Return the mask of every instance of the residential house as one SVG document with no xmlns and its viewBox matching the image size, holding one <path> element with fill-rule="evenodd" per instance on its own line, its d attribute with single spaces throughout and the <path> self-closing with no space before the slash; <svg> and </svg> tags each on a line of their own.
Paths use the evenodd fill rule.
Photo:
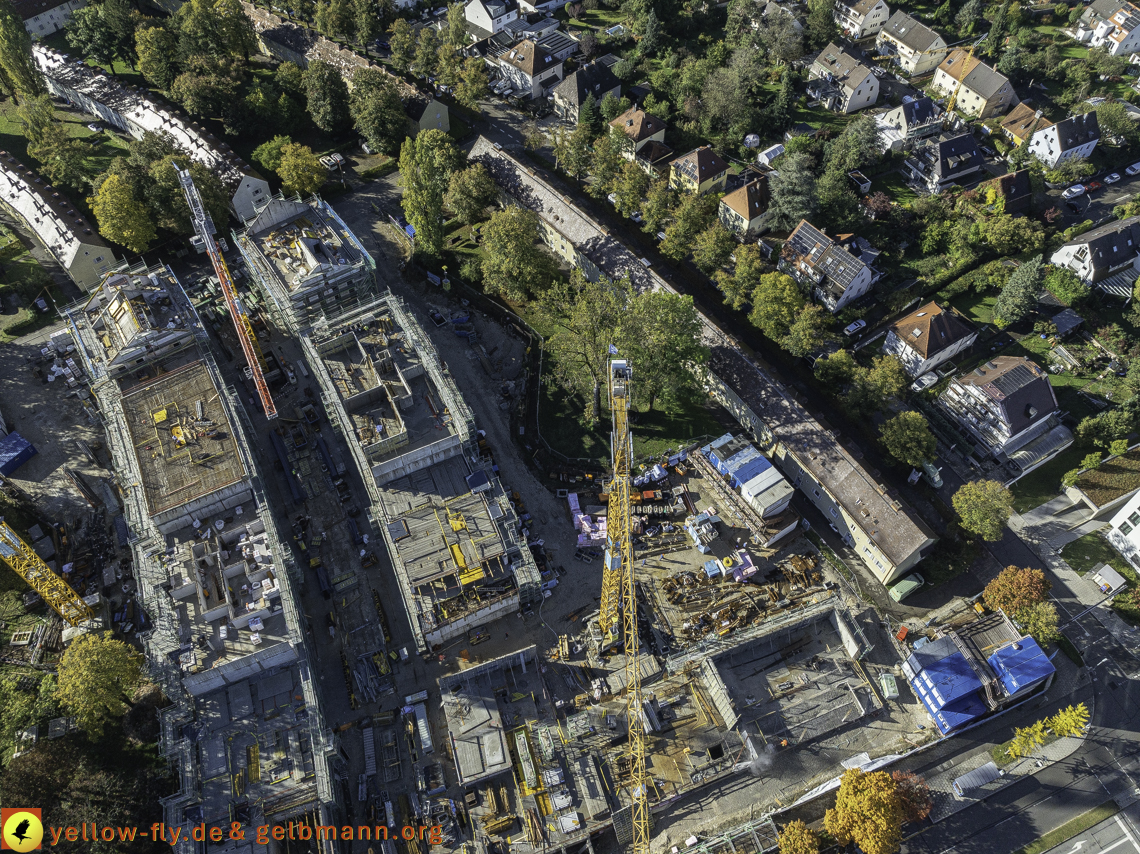
<svg viewBox="0 0 1140 854">
<path fill-rule="evenodd" d="M 914 378 L 930 371 L 968 349 L 977 338 L 978 332 L 972 325 L 953 309 L 943 309 L 934 301 L 921 306 L 892 325 L 888 332 L 882 350 L 898 357 L 908 375 Z"/>
<path fill-rule="evenodd" d="M 6 151 L 0 151 L 0 208 L 19 220 L 43 244 L 73 281 L 83 290 L 90 291 L 99 284 L 104 276 L 117 262 L 110 248 L 96 232 L 95 228 L 71 202 L 48 182 L 27 168 Z"/>
<path fill-rule="evenodd" d="M 539 36 L 536 40 L 537 45 L 554 58 L 560 61 L 564 61 L 579 51 L 580 45 L 577 40 L 560 31 L 552 31 Z"/>
<path fill-rule="evenodd" d="M 666 123 L 635 106 L 615 118 L 609 124 L 611 132 L 624 134 L 628 141 L 625 151 L 626 158 L 631 160 L 650 142 L 663 143 L 666 129 Z"/>
<path fill-rule="evenodd" d="M 1104 288 L 1110 280 L 1118 276 L 1131 280 L 1135 280 L 1135 271 L 1140 268 L 1140 216 L 1125 220 L 1112 222 L 1079 235 L 1061 246 L 1050 258 L 1050 264 L 1072 270 L 1087 285 L 1099 284 Z"/>
<path fill-rule="evenodd" d="M 885 151 L 909 149 L 922 140 L 938 135 L 942 127 L 942 111 L 930 98 L 925 96 L 921 98 L 906 100 L 898 106 L 876 116 L 876 122 L 879 126 L 881 147 Z"/>
<path fill-rule="evenodd" d="M 1072 444 L 1073 436 L 1060 422 L 1059 406 L 1047 372 L 1031 360 L 1018 356 L 996 356 L 974 370 L 955 378 L 939 400 L 944 410 L 977 441 L 986 454 L 1001 462 L 1009 461 L 1024 473 L 1036 468 Z"/>
<path fill-rule="evenodd" d="M 1094 0 L 1085 10 L 1075 28 L 1074 35 L 1076 39 L 1092 47 L 1106 49 L 1111 55 L 1128 57 L 1140 49 L 1140 7 L 1124 0 Z"/>
<path fill-rule="evenodd" d="M 464 9 L 469 31 L 476 41 L 494 34 L 502 30 L 510 23 L 517 20 L 519 16 L 519 5 L 517 0 L 467 0 Z"/>
<path fill-rule="evenodd" d="M 539 46 L 535 41 L 527 39 L 518 43 L 508 52 L 500 57 L 499 67 L 503 78 L 510 82 L 516 93 L 531 97 L 542 96 L 562 79 L 563 63 Z"/>
<path fill-rule="evenodd" d="M 989 188 L 993 188 L 995 196 L 993 203 L 999 207 L 1001 212 L 1012 215 L 1018 215 L 1027 213 L 1032 203 L 1032 187 L 1029 169 L 1022 169 L 1011 173 L 1007 173 L 991 180 L 982 185 L 987 191 L 987 202 Z"/>
<path fill-rule="evenodd" d="M 940 35 L 905 12 L 895 11 L 878 34 L 877 51 L 880 55 L 890 55 L 896 65 L 912 76 L 921 76 L 933 72 L 946 56 L 948 47 Z"/>
<path fill-rule="evenodd" d="M 635 154 L 634 161 L 652 177 L 670 174 L 670 165 L 675 155 L 672 148 L 662 142 L 649 141 Z"/>
<path fill-rule="evenodd" d="M 91 115 L 139 140 L 148 132 L 164 134 L 186 155 L 206 166 L 221 180 L 228 193 L 231 212 L 241 221 L 252 217 L 271 195 L 268 183 L 224 143 L 168 105 L 157 103 L 152 97 L 70 57 L 39 44 L 34 44 L 33 56 L 50 92 Z"/>
<path fill-rule="evenodd" d="M 849 114 L 874 105 L 879 95 L 879 79 L 853 55 L 831 42 L 819 55 L 810 68 L 808 92 L 822 102 L 828 109 L 844 114 Z"/>
<path fill-rule="evenodd" d="M 850 38 L 855 41 L 875 35 L 883 28 L 890 14 L 887 4 L 882 0 L 835 0 L 835 4 L 833 16 L 841 31 Z"/>
<path fill-rule="evenodd" d="M 937 193 L 953 185 L 965 186 L 984 177 L 985 161 L 972 135 L 968 132 L 953 136 L 944 136 L 926 141 L 916 147 L 911 155 L 904 162 L 904 167 L 915 181 L 924 185 L 929 192 Z"/>
<path fill-rule="evenodd" d="M 13 0 L 12 5 L 15 11 L 22 19 L 26 30 L 33 39 L 40 39 L 64 28 L 74 11 L 85 6 L 85 0 Z"/>
<path fill-rule="evenodd" d="M 982 120 L 997 115 L 1003 115 L 1019 101 L 1008 79 L 975 57 L 970 57 L 963 49 L 954 49 L 938 67 L 931 84 L 934 89 L 948 96 L 956 90 L 955 110 L 965 116 L 972 116 Z"/>
<path fill-rule="evenodd" d="M 404 103 L 405 111 L 408 117 L 410 126 L 410 135 L 414 136 L 422 130 L 429 129 L 437 129 L 446 132 L 450 130 L 449 110 L 445 104 L 428 95 L 414 95 L 406 98 Z"/>
<path fill-rule="evenodd" d="M 1135 493 L 1117 513 L 1111 519 L 1107 532 L 1107 537 L 1109 541 L 1117 550 L 1123 556 L 1135 567 L 1140 569 L 1140 493 Z"/>
<path fill-rule="evenodd" d="M 748 240 L 764 230 L 770 198 L 767 175 L 757 175 L 743 186 L 725 195 L 719 202 L 718 215 L 721 222 L 742 240 Z"/>
<path fill-rule="evenodd" d="M 1071 116 L 1051 126 L 1034 132 L 1029 145 L 1029 151 L 1050 169 L 1069 159 L 1090 157 L 1100 138 L 1100 130 L 1097 114 L 1091 111 L 1082 115 Z"/>
<path fill-rule="evenodd" d="M 702 195 L 711 191 L 723 192 L 726 184 L 729 165 L 714 152 L 710 146 L 704 145 L 670 162 L 670 184 L 673 188 Z"/>
<path fill-rule="evenodd" d="M 566 76 L 561 83 L 556 86 L 553 93 L 555 113 L 564 120 L 577 123 L 580 106 L 592 95 L 599 105 L 608 93 L 620 98 L 621 90 L 621 83 L 606 64 L 595 61 Z"/>
<path fill-rule="evenodd" d="M 786 242 L 781 252 L 778 269 L 790 275 L 803 286 L 811 289 L 813 297 L 834 314 L 866 293 L 882 274 L 872 266 L 880 253 L 865 240 L 850 234 L 840 235 L 834 240 L 805 220 L 801 220 Z"/>
<path fill-rule="evenodd" d="M 1005 135 L 1014 146 L 1020 146 L 1037 131 L 1051 127 L 1053 123 L 1042 115 L 1042 111 L 1036 109 L 1028 103 L 1022 102 L 1012 109 L 1008 115 L 1000 121 L 1001 132 Z"/>
</svg>

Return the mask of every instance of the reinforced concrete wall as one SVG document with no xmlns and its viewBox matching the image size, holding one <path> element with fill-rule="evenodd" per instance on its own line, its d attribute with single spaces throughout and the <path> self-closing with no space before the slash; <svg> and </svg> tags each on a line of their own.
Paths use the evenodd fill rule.
<svg viewBox="0 0 1140 854">
<path fill-rule="evenodd" d="M 253 495 L 247 483 L 239 482 L 194 499 L 184 504 L 151 516 L 159 532 L 166 535 L 191 526 L 195 519 L 204 524 L 216 516 L 224 515 L 238 506 L 252 503 Z"/>
<path fill-rule="evenodd" d="M 370 469 L 376 484 L 383 484 L 457 456 L 463 452 L 463 443 L 458 435 L 452 435 L 431 444 L 417 448 L 405 454 L 381 462 Z"/>
</svg>

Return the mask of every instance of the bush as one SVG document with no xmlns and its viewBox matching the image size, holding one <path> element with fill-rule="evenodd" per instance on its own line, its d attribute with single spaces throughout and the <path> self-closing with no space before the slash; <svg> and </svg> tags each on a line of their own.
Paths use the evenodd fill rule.
<svg viewBox="0 0 1140 854">
<path fill-rule="evenodd" d="M 1067 306 L 1074 306 L 1083 303 L 1088 297 L 1090 293 L 1089 287 L 1077 277 L 1075 273 L 1066 268 L 1058 267 L 1052 267 L 1045 277 L 1045 288 L 1056 298 Z"/>
<path fill-rule="evenodd" d="M 396 159 L 389 159 L 381 164 L 362 171 L 359 176 L 365 181 L 370 181 L 382 177 L 395 171 L 398 167 Z"/>
</svg>

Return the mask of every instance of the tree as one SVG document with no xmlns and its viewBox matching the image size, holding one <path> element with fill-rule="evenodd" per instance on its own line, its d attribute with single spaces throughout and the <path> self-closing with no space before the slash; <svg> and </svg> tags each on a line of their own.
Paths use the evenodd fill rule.
<svg viewBox="0 0 1140 854">
<path fill-rule="evenodd" d="M 1127 453 L 1129 447 L 1129 443 L 1127 439 L 1123 439 L 1110 442 L 1109 453 L 1113 456 L 1119 456 Z"/>
<path fill-rule="evenodd" d="M 677 197 L 666 176 L 661 176 L 651 181 L 646 194 L 645 202 L 642 208 L 643 220 L 643 230 L 651 234 L 659 233 L 672 215 Z"/>
<path fill-rule="evenodd" d="M 285 61 L 280 64 L 274 73 L 273 81 L 275 86 L 283 93 L 297 100 L 303 100 L 305 96 L 304 85 L 304 72 L 298 65 L 290 61 Z"/>
<path fill-rule="evenodd" d="M 575 267 L 568 282 L 559 278 L 547 288 L 538 292 L 536 305 L 541 315 L 553 330 L 544 343 L 554 356 L 554 381 L 568 393 L 580 395 L 586 402 L 586 419 L 596 421 L 602 409 L 601 390 L 605 386 L 610 346 L 615 344 L 619 325 L 632 300 L 632 291 L 627 280 L 612 282 L 602 276 L 592 283 Z"/>
<path fill-rule="evenodd" d="M 930 814 L 932 807 L 932 799 L 926 780 L 910 771 L 895 770 L 891 776 L 895 783 L 903 813 L 906 822 L 913 823 L 922 821 Z"/>
<path fill-rule="evenodd" d="M 952 503 L 961 520 L 962 527 L 969 532 L 982 536 L 984 540 L 992 542 L 1000 539 L 1005 526 L 1013 509 L 1012 493 L 999 482 L 992 480 L 984 480 L 966 483 L 953 496 Z"/>
<path fill-rule="evenodd" d="M 1042 647 L 1049 645 L 1059 639 L 1061 634 L 1058 628 L 1059 620 L 1056 606 L 1051 602 L 1042 602 L 1021 611 L 1016 620 L 1028 634 Z"/>
<path fill-rule="evenodd" d="M 1109 409 L 1097 415 L 1090 415 L 1082 420 L 1075 432 L 1077 443 L 1085 446 L 1094 445 L 1100 448 L 1107 448 L 1113 443 L 1127 438 L 1136 426 L 1136 414 L 1131 406 L 1123 406 L 1118 409 Z"/>
<path fill-rule="evenodd" d="M 849 123 L 841 134 L 828 144 L 826 154 L 827 166 L 829 170 L 835 170 L 844 174 L 876 165 L 882 158 L 881 130 L 871 115 L 861 114 Z"/>
<path fill-rule="evenodd" d="M 596 35 L 592 31 L 588 31 L 582 35 L 579 41 L 579 49 L 583 56 L 587 58 L 592 57 L 597 51 L 599 46 L 599 42 Z"/>
<path fill-rule="evenodd" d="M 955 22 L 960 36 L 965 37 L 972 33 L 978 21 L 982 20 L 983 7 L 983 0 L 968 0 L 955 17 Z"/>
<path fill-rule="evenodd" d="M 296 194 L 305 197 L 317 192 L 328 178 L 328 171 L 310 147 L 290 142 L 281 146 L 276 172 L 283 182 L 283 191 L 287 194 Z"/>
<path fill-rule="evenodd" d="M 1048 726 L 1058 737 L 1075 736 L 1081 734 L 1088 723 L 1090 715 L 1085 703 L 1082 702 L 1076 705 L 1070 705 L 1060 710 L 1047 721 Z"/>
<path fill-rule="evenodd" d="M 787 824 L 780 830 L 778 838 L 779 854 L 819 854 L 819 838 L 803 821 L 797 819 Z"/>
<path fill-rule="evenodd" d="M 661 290 L 650 290 L 633 296 L 629 310 L 623 315 L 617 339 L 621 353 L 628 356 L 636 377 L 635 392 L 651 411 L 659 400 L 674 402 L 700 389 L 697 368 L 708 360 L 708 349 L 701 341 L 703 323 L 691 296 L 674 294 Z"/>
<path fill-rule="evenodd" d="M 857 769 L 849 769 L 842 776 L 835 807 L 826 811 L 824 822 L 825 829 L 843 846 L 854 842 L 864 854 L 896 854 L 901 844 L 901 828 L 904 818 L 902 807 L 895 782 L 889 774 L 883 771 L 867 773 Z"/>
<path fill-rule="evenodd" d="M 86 634 L 75 639 L 65 651 L 60 661 L 58 672 L 58 697 L 61 704 L 76 716 L 79 725 L 90 737 L 98 736 L 109 719 L 120 717 L 127 711 L 129 699 L 142 680 L 143 656 L 125 643 L 105 636 Z"/>
<path fill-rule="evenodd" d="M 590 133 L 589 128 L 583 125 L 577 125 L 572 131 L 563 126 L 558 126 L 553 129 L 551 136 L 553 150 L 557 167 L 571 177 L 576 178 L 587 170 L 589 162 L 589 147 Z"/>
<path fill-rule="evenodd" d="M 787 333 L 779 343 L 784 350 L 796 357 L 804 357 L 819 350 L 829 342 L 835 340 L 835 336 L 830 332 L 831 316 L 821 305 L 806 305 L 799 313 Z"/>
<path fill-rule="evenodd" d="M 323 0 L 317 3 L 314 20 L 315 28 L 326 36 L 332 38 L 339 36 L 346 40 L 351 40 L 356 31 L 356 21 L 354 11 L 348 0 Z"/>
<path fill-rule="evenodd" d="M 232 60 L 218 58 L 207 55 L 192 57 L 185 65 L 185 70 L 176 77 L 171 85 L 170 96 L 193 115 L 203 117 L 216 117 L 222 114 L 237 98 L 242 77 Z"/>
<path fill-rule="evenodd" d="M 1100 451 L 1096 451 L 1089 454 L 1084 457 L 1081 463 L 1081 468 L 1088 470 L 1095 470 L 1099 468 L 1102 462 L 1102 454 Z"/>
<path fill-rule="evenodd" d="M 718 220 L 697 235 L 693 251 L 693 261 L 705 274 L 710 274 L 724 265 L 729 259 L 737 245 L 736 241 L 732 233 Z"/>
<path fill-rule="evenodd" d="M 586 190 L 596 198 L 603 198 L 610 193 L 626 161 L 623 156 L 624 146 L 624 134 L 606 132 L 594 142 L 589 170 L 593 180 Z"/>
<path fill-rule="evenodd" d="M 356 127 L 372 150 L 390 155 L 395 153 L 406 136 L 408 121 L 398 89 L 392 77 L 379 68 L 364 68 L 357 71 L 353 78 L 353 87 L 349 102 L 350 115 Z"/>
<path fill-rule="evenodd" d="M 366 54 L 370 53 L 371 45 L 383 30 L 383 23 L 382 14 L 373 0 L 351 0 L 351 10 L 353 17 L 352 27 L 355 32 L 358 43 L 363 46 Z"/>
<path fill-rule="evenodd" d="M 83 188 L 90 176 L 88 160 L 92 153 L 91 145 L 81 138 L 71 137 L 62 124 L 53 122 L 43 133 L 38 141 L 29 140 L 27 150 L 30 155 L 41 163 L 43 173 L 53 184 L 64 184 L 78 190 Z"/>
<path fill-rule="evenodd" d="M 168 91 L 178 73 L 177 58 L 178 37 L 162 26 L 139 27 L 135 37 L 135 48 L 138 59 L 138 69 L 150 84 L 164 91 Z"/>
<path fill-rule="evenodd" d="M 16 742 L 18 734 L 25 729 L 51 717 L 58 717 L 61 713 L 56 696 L 57 688 L 56 678 L 51 674 L 35 676 L 35 689 L 29 690 L 21 687 L 22 675 L 15 675 L 19 672 L 14 670 L 10 675 L 0 676 L 0 743 L 7 753 L 17 746 Z"/>
<path fill-rule="evenodd" d="M 1046 290 L 1060 301 L 1070 306 L 1079 305 L 1087 299 L 1091 292 L 1088 286 L 1071 270 L 1064 267 L 1050 266 L 1044 280 Z"/>
<path fill-rule="evenodd" d="M 805 28 L 807 38 L 812 47 L 820 48 L 835 40 L 839 34 L 838 28 L 835 22 L 832 3 L 828 0 L 808 0 L 809 11 Z"/>
<path fill-rule="evenodd" d="M 873 358 L 872 368 L 861 368 L 856 371 L 848 388 L 842 398 L 845 405 L 853 414 L 867 416 L 882 410 L 890 399 L 899 395 L 905 388 L 909 380 L 900 362 L 896 357 L 888 355 Z"/>
<path fill-rule="evenodd" d="M 16 108 L 16 116 L 23 128 L 23 134 L 30 142 L 35 143 L 41 141 L 46 135 L 49 129 L 55 122 L 55 110 L 50 97 L 45 94 L 27 98 Z"/>
<path fill-rule="evenodd" d="M 983 592 L 983 596 L 986 606 L 994 610 L 1001 610 L 1013 618 L 1030 608 L 1045 601 L 1052 584 L 1039 569 L 1009 566 L 987 584 Z"/>
<path fill-rule="evenodd" d="M 416 251 L 430 257 L 438 256 L 442 248 L 444 234 L 443 201 L 452 173 L 460 166 L 461 156 L 448 135 L 439 129 L 428 129 L 420 132 L 416 137 L 406 139 L 402 146 L 399 160 L 400 182 L 404 191 L 401 204 L 409 223 L 414 227 Z"/>
<path fill-rule="evenodd" d="M 1027 217 L 1016 217 L 1006 214 L 1000 214 L 984 220 L 983 229 L 983 238 L 997 254 L 1005 256 L 1040 249 L 1044 243 L 1044 230 L 1041 224 Z"/>
<path fill-rule="evenodd" d="M 774 342 L 782 341 L 803 311 L 806 302 L 795 280 L 787 274 L 776 272 L 761 275 L 749 298 L 753 306 L 749 319 L 751 323 L 762 331 L 764 335 Z"/>
<path fill-rule="evenodd" d="M 665 239 L 660 242 L 660 250 L 666 257 L 679 262 L 692 252 L 697 236 L 709 226 L 715 214 L 715 207 L 717 200 L 714 195 L 701 196 L 687 193 L 682 195 L 681 201 L 674 214 L 673 220 L 665 230 Z"/>
<path fill-rule="evenodd" d="M 258 146 L 252 153 L 253 161 L 269 172 L 276 172 L 281 163 L 283 147 L 293 142 L 289 136 L 277 135 L 270 140 Z"/>
<path fill-rule="evenodd" d="M 763 15 L 758 22 L 756 37 L 768 55 L 774 56 L 779 63 L 790 63 L 803 55 L 803 36 L 794 16 L 781 6 Z M 793 80 L 791 74 L 786 70 L 781 79 Z"/>
<path fill-rule="evenodd" d="M 630 102 L 628 98 L 624 97 L 617 98 L 611 93 L 607 93 L 603 98 L 600 105 L 600 113 L 607 124 L 630 109 Z"/>
<path fill-rule="evenodd" d="M 814 374 L 817 379 L 826 386 L 838 389 L 846 387 L 861 369 L 850 352 L 845 349 L 839 349 L 825 357 L 817 359 L 814 366 Z"/>
<path fill-rule="evenodd" d="M 424 78 L 435 75 L 438 59 L 437 53 L 439 45 L 434 29 L 430 27 L 423 27 L 418 31 L 418 35 L 414 57 L 414 64 L 417 76 Z"/>
<path fill-rule="evenodd" d="M 580 106 L 578 111 L 577 124 L 588 128 L 591 136 L 594 137 L 601 133 L 602 127 L 602 115 L 596 99 L 591 92 Z"/>
<path fill-rule="evenodd" d="M 993 311 L 995 323 L 1003 328 L 1020 320 L 1032 310 L 1036 303 L 1043 279 L 1043 257 L 1038 255 L 1029 261 L 1024 263 L 1014 272 L 996 300 Z"/>
<path fill-rule="evenodd" d="M 330 64 L 320 59 L 311 63 L 305 71 L 303 78 L 309 114 L 318 128 L 327 132 L 336 132 L 346 127 L 350 122 L 349 94 L 347 86 L 339 71 Z"/>
<path fill-rule="evenodd" d="M 397 18 L 388 30 L 390 51 L 393 65 L 401 72 L 405 72 L 410 69 L 416 49 L 416 34 L 410 23 L 405 18 Z"/>
<path fill-rule="evenodd" d="M 246 61 L 256 48 L 257 42 L 251 19 L 246 15 L 238 0 L 190 0 L 180 7 L 174 18 L 176 28 L 179 33 L 181 54 L 185 57 L 210 56 L 217 58 L 230 57 L 240 57 Z"/>
<path fill-rule="evenodd" d="M 489 84 L 486 72 L 486 64 L 480 57 L 469 57 L 464 61 L 460 78 L 455 95 L 457 101 L 466 108 L 478 112 L 479 108 L 478 102 L 486 98 L 489 91 Z"/>
<path fill-rule="evenodd" d="M 1022 728 L 1015 728 L 1015 734 L 1007 749 L 1008 755 L 1014 758 L 1019 758 L 1031 755 L 1036 748 L 1044 744 L 1046 734 L 1044 721 L 1038 721 L 1028 727 Z"/>
<path fill-rule="evenodd" d="M 144 252 L 155 238 L 155 227 L 145 206 L 134 198 L 129 187 L 120 176 L 110 175 L 97 190 L 94 197 L 89 201 L 99 226 L 100 233 L 107 239 L 119 244 L 136 253 Z"/>
<path fill-rule="evenodd" d="M 129 21 L 129 9 L 123 0 L 105 0 L 101 3 L 87 5 L 73 12 L 65 28 L 68 45 L 81 56 L 90 57 L 100 64 L 108 66 L 113 74 L 115 61 L 133 58 L 130 50 L 134 44 L 124 45 L 121 40 L 120 17 L 124 10 Z"/>
<path fill-rule="evenodd" d="M 445 39 L 456 51 L 468 44 L 467 23 L 464 3 L 458 0 L 449 4 L 447 10 L 447 26 L 445 32 Z"/>
<path fill-rule="evenodd" d="M 769 211 L 769 221 L 774 229 L 791 230 L 803 219 L 811 220 L 818 209 L 817 190 L 813 158 L 804 151 L 784 155 L 777 175 L 770 180 L 771 196 Z"/>
<path fill-rule="evenodd" d="M 450 210 L 465 224 L 470 225 L 479 220 L 487 207 L 495 201 L 498 195 L 498 187 L 482 163 L 476 163 L 463 170 L 454 172 L 451 176 L 447 193 L 444 200 L 446 207 Z"/>
<path fill-rule="evenodd" d="M 541 126 L 534 120 L 529 120 L 522 126 L 522 133 L 524 146 L 527 150 L 536 151 L 544 146 L 547 141 L 547 137 Z"/>
<path fill-rule="evenodd" d="M 660 45 L 661 29 L 659 21 L 654 10 L 650 8 L 645 18 L 641 40 L 639 47 L 639 53 L 643 56 L 649 56 L 653 54 Z"/>
<path fill-rule="evenodd" d="M 484 254 L 482 269 L 484 289 L 489 293 L 502 295 L 509 300 L 520 302 L 544 291 L 557 274 L 557 263 L 541 246 L 541 232 L 538 218 L 533 212 L 512 205 L 493 213 L 489 222 L 481 228 L 484 239 Z"/>
<path fill-rule="evenodd" d="M 9 0 L 0 0 L 0 86 L 18 101 L 45 93 L 46 87 L 32 54 L 31 38 L 20 15 Z"/>
<path fill-rule="evenodd" d="M 452 88 L 457 87 L 461 77 L 463 56 L 445 41 L 438 46 L 436 58 L 436 82 L 439 86 Z"/>
<path fill-rule="evenodd" d="M 904 411 L 883 424 L 880 429 L 881 440 L 888 453 L 899 461 L 916 468 L 933 459 L 936 451 L 936 441 L 927 424 L 926 419 L 919 411 Z"/>
</svg>

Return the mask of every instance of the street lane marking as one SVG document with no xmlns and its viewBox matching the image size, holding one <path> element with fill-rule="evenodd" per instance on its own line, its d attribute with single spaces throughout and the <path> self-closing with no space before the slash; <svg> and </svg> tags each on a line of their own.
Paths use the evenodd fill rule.
<svg viewBox="0 0 1140 854">
<path fill-rule="evenodd" d="M 1135 840 L 1119 815 L 1114 816 L 1117 823 L 1131 844 L 1134 850 L 1140 853 L 1140 847 L 1138 847 Z M 1112 850 L 1109 848 L 1105 848 L 1105 852 Z"/>
</svg>

